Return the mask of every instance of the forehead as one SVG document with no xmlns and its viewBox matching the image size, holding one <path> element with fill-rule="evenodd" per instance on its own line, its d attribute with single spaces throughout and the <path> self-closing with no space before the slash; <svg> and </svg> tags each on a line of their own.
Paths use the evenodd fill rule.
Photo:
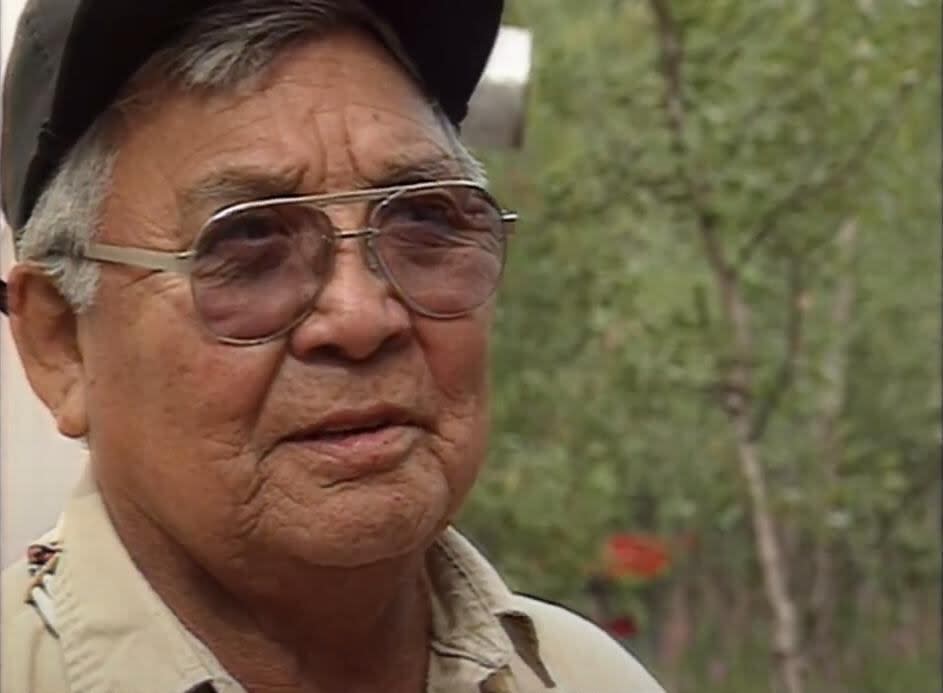
<svg viewBox="0 0 943 693">
<path fill-rule="evenodd" d="M 352 30 L 328 35 L 287 49 L 260 77 L 231 92 L 211 94 L 174 89 L 148 101 L 147 108 L 133 107 L 126 115 L 105 215 L 139 214 L 157 220 L 182 213 L 195 191 L 213 189 L 212 181 L 237 181 L 243 171 L 251 181 L 271 180 L 273 190 L 258 190 L 259 195 L 322 192 L 384 184 L 416 167 L 427 171 L 432 163 L 458 174 L 449 140 L 424 96 L 403 67 L 367 34 Z"/>
</svg>

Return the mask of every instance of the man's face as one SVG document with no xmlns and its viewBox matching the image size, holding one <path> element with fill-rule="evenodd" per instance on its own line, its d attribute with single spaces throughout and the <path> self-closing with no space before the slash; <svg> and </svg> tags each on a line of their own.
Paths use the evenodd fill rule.
<svg viewBox="0 0 943 693">
<path fill-rule="evenodd" d="M 80 320 L 90 446 L 99 481 L 113 514 L 133 513 L 164 529 L 173 539 L 214 566 L 278 556 L 322 565 L 354 566 L 404 554 L 423 547 L 459 508 L 484 458 L 487 421 L 487 351 L 491 306 L 458 320 L 436 321 L 411 314 L 381 277 L 366 266 L 358 240 L 339 243 L 334 270 L 314 313 L 285 338 L 259 346 L 229 346 L 218 343 L 199 324 L 185 276 L 106 265 L 95 306 Z M 286 52 L 261 81 L 232 94 L 211 96 L 173 92 L 128 116 L 104 214 L 100 239 L 113 244 L 184 250 L 211 212 L 235 200 L 227 190 L 249 180 L 270 179 L 258 196 L 341 191 L 404 182 L 417 166 L 433 163 L 460 177 L 448 140 L 417 88 L 383 48 L 359 33 L 345 31 Z M 328 208 L 333 223 L 340 229 L 359 229 L 366 223 L 367 204 Z M 359 433 L 326 433 L 325 429 L 404 423 Z"/>
</svg>

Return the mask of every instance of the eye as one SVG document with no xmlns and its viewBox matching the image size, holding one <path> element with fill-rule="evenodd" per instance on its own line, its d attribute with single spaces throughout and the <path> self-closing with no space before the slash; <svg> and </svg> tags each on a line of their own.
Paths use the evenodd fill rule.
<svg viewBox="0 0 943 693">
<path fill-rule="evenodd" d="M 203 248 L 217 247 L 225 245 L 256 245 L 265 243 L 290 233 L 289 228 L 280 216 L 271 210 L 258 210 L 239 214 L 222 219 L 207 231 L 201 244 Z"/>
<path fill-rule="evenodd" d="M 454 216 L 454 212 L 445 204 L 431 204 L 425 201 L 410 201 L 400 206 L 395 217 L 396 221 L 406 221 L 419 223 L 448 224 Z"/>
<path fill-rule="evenodd" d="M 200 274 L 220 277 L 251 276 L 277 268 L 292 253 L 293 234 L 291 225 L 276 210 L 256 210 L 233 215 L 217 221 L 205 232 L 197 251 L 197 269 Z"/>
<path fill-rule="evenodd" d="M 448 194 L 441 192 L 434 192 L 415 195 L 405 196 L 389 203 L 383 211 L 382 217 L 385 223 L 393 225 L 406 224 L 413 225 L 417 224 L 441 227 L 455 227 L 461 215 L 454 200 Z"/>
</svg>

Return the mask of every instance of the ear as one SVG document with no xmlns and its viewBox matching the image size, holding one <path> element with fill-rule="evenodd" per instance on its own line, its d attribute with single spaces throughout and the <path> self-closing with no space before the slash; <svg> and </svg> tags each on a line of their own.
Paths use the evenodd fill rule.
<svg viewBox="0 0 943 693">
<path fill-rule="evenodd" d="M 31 387 L 51 412 L 61 433 L 68 437 L 76 438 L 86 435 L 88 430 L 84 370 L 78 339 L 76 317 L 68 303 L 57 290 L 42 268 L 29 264 L 21 264 L 14 267 L 8 279 L 7 298 L 12 335 Z"/>
</svg>

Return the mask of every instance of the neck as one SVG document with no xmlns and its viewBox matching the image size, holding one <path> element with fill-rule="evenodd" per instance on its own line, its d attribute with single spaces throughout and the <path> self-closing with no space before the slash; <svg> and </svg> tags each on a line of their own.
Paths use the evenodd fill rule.
<svg viewBox="0 0 943 693">
<path fill-rule="evenodd" d="M 364 566 L 342 568 L 302 565 L 293 560 L 272 561 L 270 556 L 258 561 L 245 558 L 237 563 L 248 568 L 229 571 L 209 569 L 143 516 L 111 509 L 117 532 L 148 583 L 188 629 L 208 647 L 225 669 L 252 693 L 302 691 L 306 693 L 342 690 L 351 692 L 424 690 L 431 618 L 424 564 L 425 551 Z"/>
</svg>

